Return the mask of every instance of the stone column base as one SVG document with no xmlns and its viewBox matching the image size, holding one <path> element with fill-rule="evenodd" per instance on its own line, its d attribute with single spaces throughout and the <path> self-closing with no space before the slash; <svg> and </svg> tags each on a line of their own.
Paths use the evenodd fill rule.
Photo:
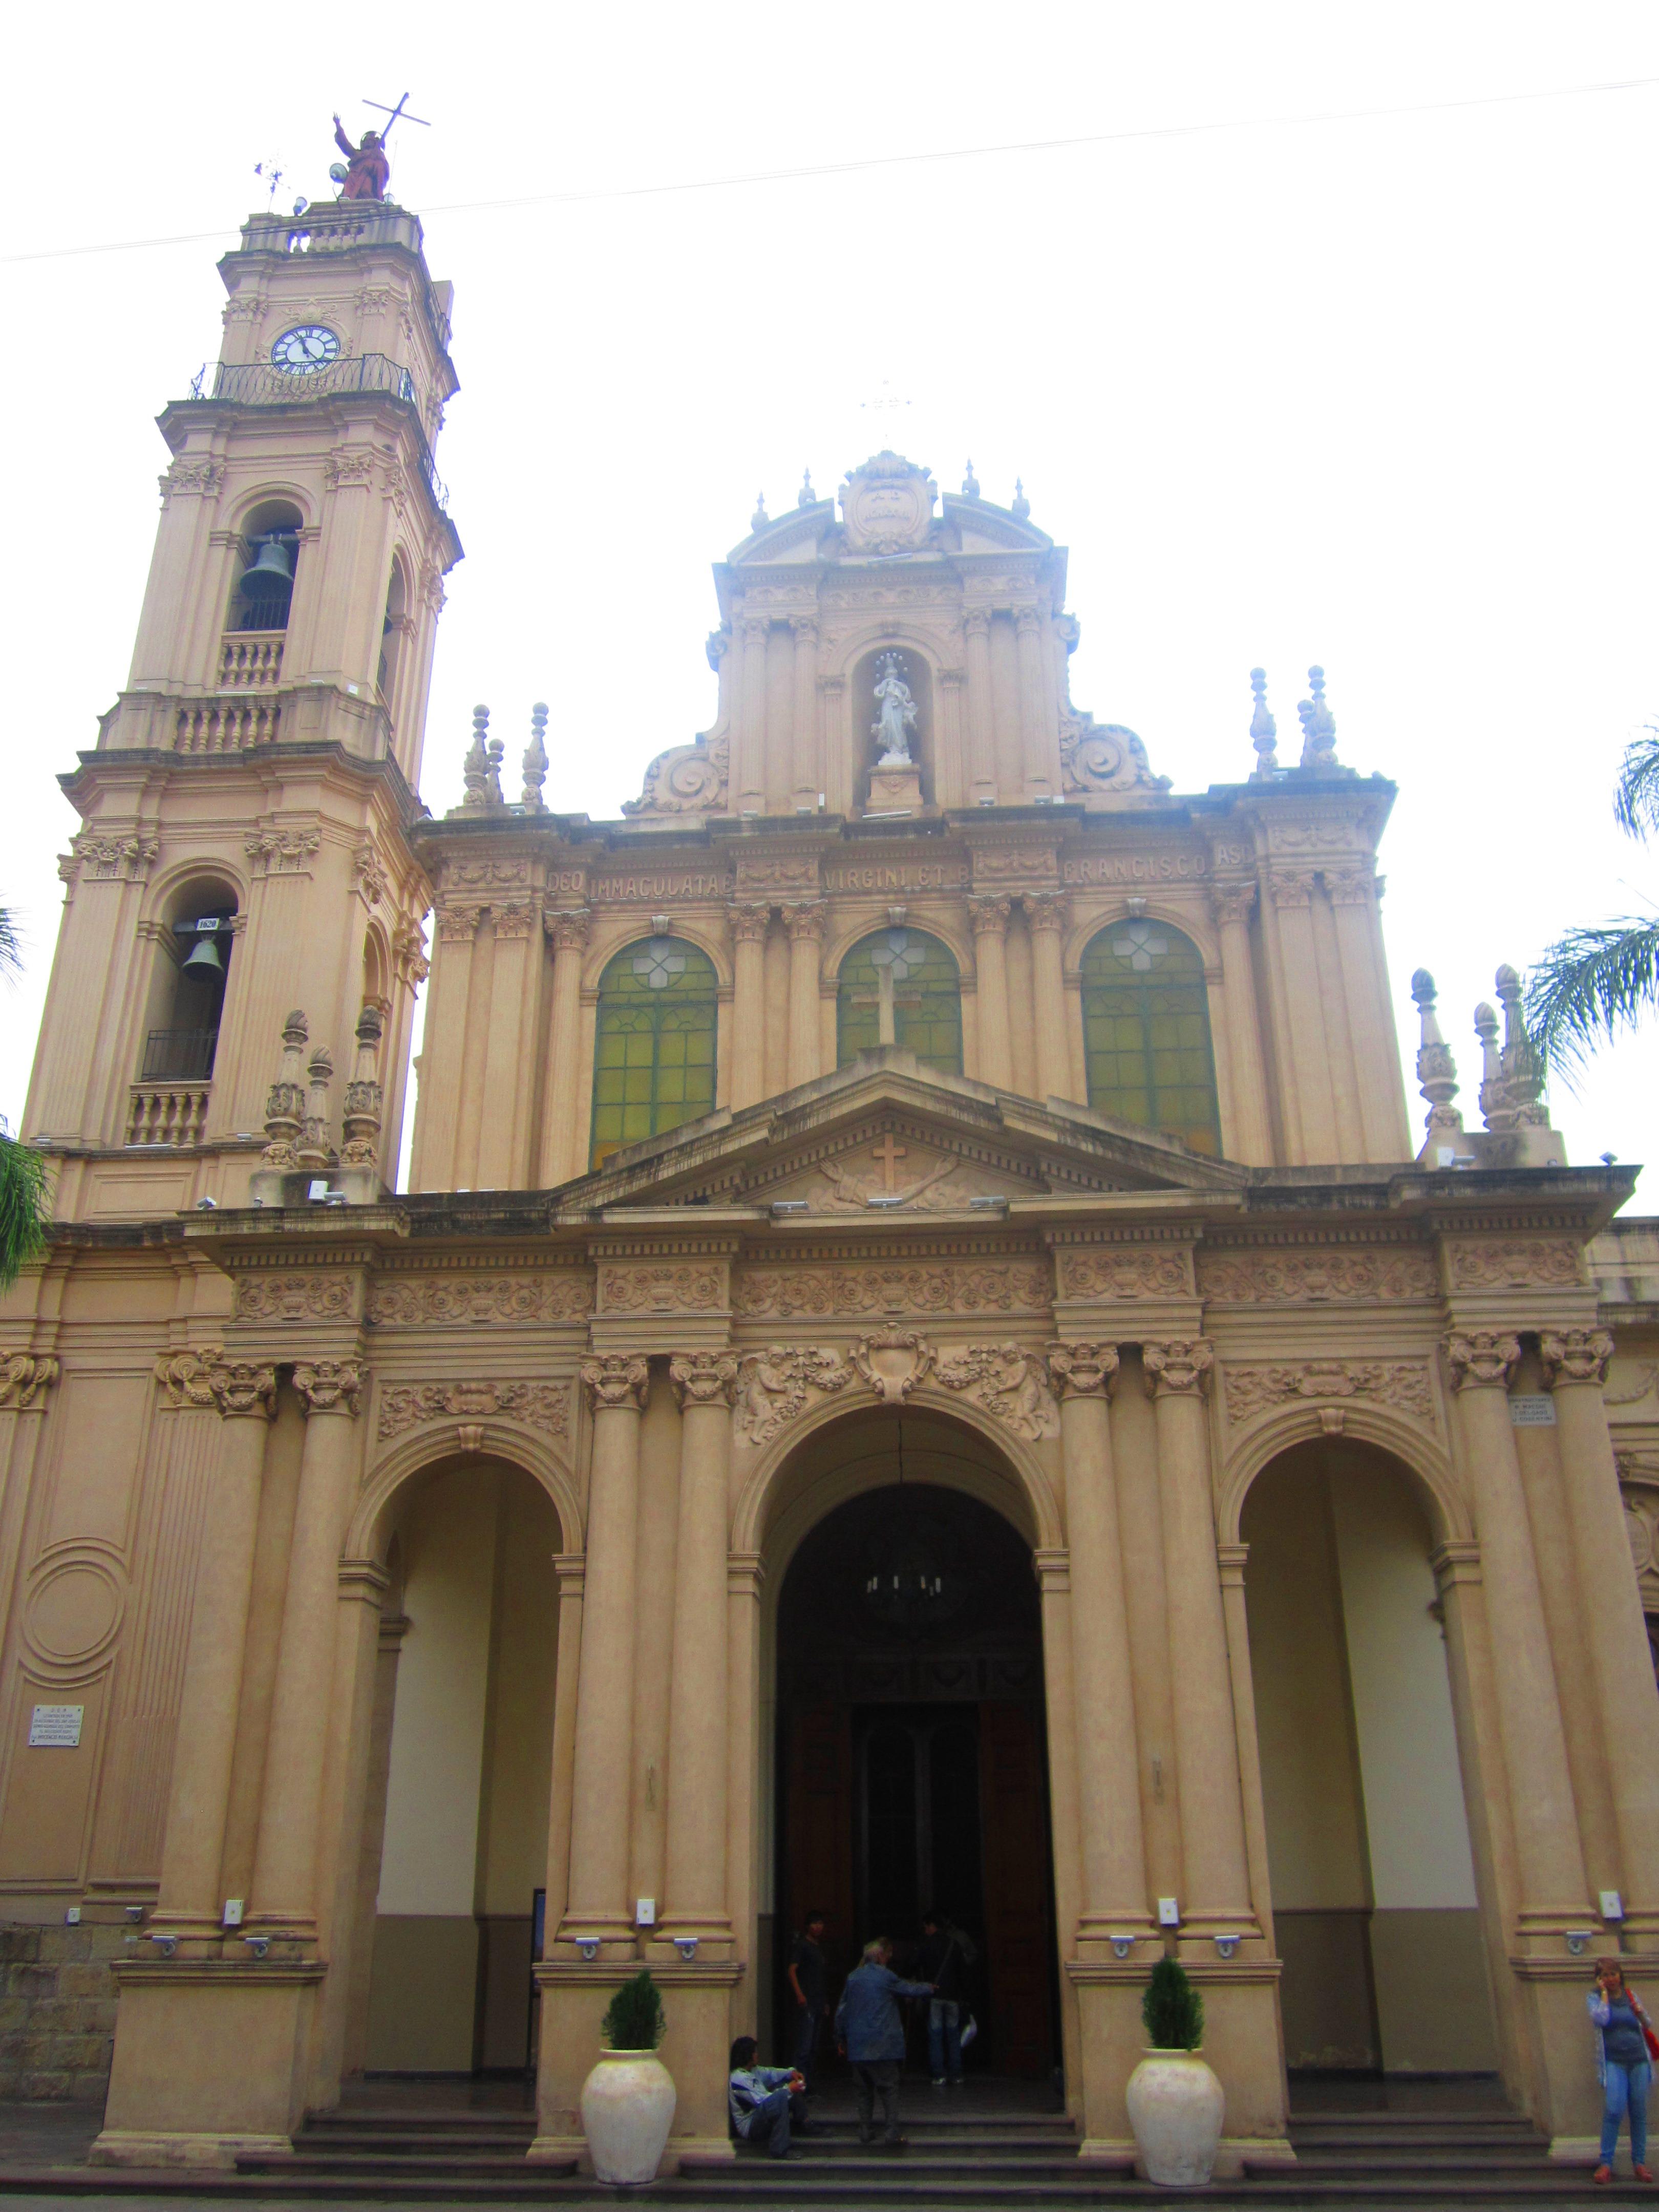
<svg viewBox="0 0 1659 2212">
<path fill-rule="evenodd" d="M 745 1972 L 741 1961 L 701 1960 L 651 1969 L 663 2001 L 667 2032 L 657 2054 L 675 2082 L 678 2103 L 661 2171 L 665 2176 L 678 2170 L 682 2157 L 693 2157 L 701 2167 L 734 2156 L 728 2133 L 727 2080 L 732 1992 Z M 637 1962 L 599 1960 L 592 1963 L 545 1960 L 532 1970 L 542 2002 L 537 2134 L 528 2155 L 538 2161 L 578 2156 L 583 2172 L 592 2172 L 579 2109 L 581 2087 L 598 2060 L 603 2040 L 601 2022 L 612 1994 L 638 1971 Z"/>
<path fill-rule="evenodd" d="M 1584 2002 L 1592 1988 L 1593 1959 L 1569 1955 L 1512 1955 L 1510 1962 L 1525 2013 L 1530 2061 L 1529 2114 L 1550 2136 L 1550 2156 L 1570 2163 L 1598 2148 L 1603 2099 L 1595 2066 L 1595 2039 Z M 1651 1983 L 1659 1961 L 1627 1954 L 1620 1960 L 1638 1991 Z"/>
<path fill-rule="evenodd" d="M 120 2002 L 104 2130 L 88 2154 L 93 2164 L 230 2167 L 240 2153 L 287 2151 L 304 2112 L 304 2057 L 315 1997 L 326 1970 L 320 1962 L 226 1961 L 177 1959 L 125 1962 L 114 1966 Z"/>
</svg>

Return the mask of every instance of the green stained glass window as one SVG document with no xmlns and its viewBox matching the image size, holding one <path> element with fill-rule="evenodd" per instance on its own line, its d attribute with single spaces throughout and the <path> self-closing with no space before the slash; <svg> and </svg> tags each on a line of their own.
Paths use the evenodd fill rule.
<svg viewBox="0 0 1659 2212">
<path fill-rule="evenodd" d="M 957 964 L 948 948 L 934 938 L 905 927 L 889 927 L 858 942 L 848 953 L 840 968 L 837 1000 L 837 1065 L 847 1066 L 860 1053 L 875 1049 L 884 1038 L 915 1054 L 922 1064 L 946 1073 L 963 1073 L 960 984 Z"/>
<path fill-rule="evenodd" d="M 1092 939 L 1084 956 L 1081 974 L 1089 1104 L 1103 1112 L 1183 1141 L 1194 1152 L 1218 1158 L 1221 1146 L 1206 990 L 1200 956 L 1188 939 L 1164 923 L 1142 917 L 1112 924 Z"/>
<path fill-rule="evenodd" d="M 599 982 L 590 1164 L 596 1168 L 611 1154 L 635 1141 L 669 1131 L 714 1110 L 716 1048 L 716 978 L 708 957 L 691 944 L 670 937 L 658 937 L 628 946 L 609 963 Z"/>
</svg>

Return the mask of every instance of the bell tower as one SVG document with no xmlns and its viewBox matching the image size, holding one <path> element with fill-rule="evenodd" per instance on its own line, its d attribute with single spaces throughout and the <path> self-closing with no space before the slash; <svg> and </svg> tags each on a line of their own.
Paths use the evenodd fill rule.
<svg viewBox="0 0 1659 2212">
<path fill-rule="evenodd" d="M 129 682 L 63 785 L 82 821 L 61 865 L 67 896 L 22 1133 L 61 1161 L 55 1205 L 61 1218 L 155 1215 L 199 1203 L 245 1204 L 264 1142 L 264 1107 L 288 1012 L 304 1009 L 312 1042 L 344 1077 L 366 1006 L 381 1018 L 375 1078 L 386 1091 L 377 1158 L 384 1173 L 397 1158 L 414 989 L 426 974 L 422 924 L 431 893 L 409 844 L 443 576 L 462 555 L 433 453 L 456 377 L 449 356 L 451 287 L 429 276 L 417 217 L 391 203 L 357 200 L 249 221 L 219 269 L 228 293 L 222 354 L 158 419 L 171 458 Z"/>
</svg>

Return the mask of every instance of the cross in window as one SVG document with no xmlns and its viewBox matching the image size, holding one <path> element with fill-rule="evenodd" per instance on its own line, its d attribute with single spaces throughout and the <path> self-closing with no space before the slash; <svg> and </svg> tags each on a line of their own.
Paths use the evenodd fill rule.
<svg viewBox="0 0 1659 2212">
<path fill-rule="evenodd" d="M 1170 948 L 1168 940 L 1154 933 L 1154 926 L 1142 920 L 1130 922 L 1122 936 L 1114 940 L 1111 948 L 1114 954 L 1137 972 L 1145 973 Z"/>
<path fill-rule="evenodd" d="M 925 949 L 912 944 L 903 928 L 887 931 L 884 941 L 873 948 L 870 957 L 877 972 L 877 992 L 854 992 L 850 994 L 851 1004 L 878 1006 L 878 1043 L 884 1046 L 896 1044 L 896 1009 L 900 1006 L 920 1006 L 923 1002 L 921 992 L 900 993 L 895 986 L 925 962 Z"/>
<path fill-rule="evenodd" d="M 892 1135 L 889 1133 L 873 1149 L 873 1156 L 884 1170 L 884 1188 L 885 1195 L 891 1196 L 895 1191 L 895 1169 L 896 1162 L 907 1157 L 907 1148 L 896 1144 Z"/>
</svg>

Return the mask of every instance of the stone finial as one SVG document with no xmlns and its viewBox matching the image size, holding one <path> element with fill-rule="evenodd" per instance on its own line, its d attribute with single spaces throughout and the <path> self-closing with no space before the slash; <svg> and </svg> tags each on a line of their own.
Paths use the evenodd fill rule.
<svg viewBox="0 0 1659 2212">
<path fill-rule="evenodd" d="M 550 712 L 545 702 L 537 702 L 532 708 L 532 738 L 523 758 L 523 789 L 521 804 L 527 813 L 546 811 L 543 792 L 550 763 L 544 741 Z"/>
<path fill-rule="evenodd" d="M 977 500 L 981 495 L 980 485 L 974 473 L 971 458 L 967 460 L 964 477 L 962 487 L 963 495 Z"/>
<path fill-rule="evenodd" d="M 1496 970 L 1495 985 L 1504 1018 L 1504 1042 L 1501 1057 L 1502 1074 L 1515 1128 L 1549 1127 L 1548 1110 L 1541 1102 L 1545 1073 L 1540 1057 L 1525 1030 L 1522 1007 L 1522 986 L 1517 970 L 1506 963 Z"/>
<path fill-rule="evenodd" d="M 1254 705 L 1249 732 L 1258 758 L 1251 780 L 1267 780 L 1280 772 L 1276 752 L 1276 722 L 1266 702 L 1266 671 L 1259 666 L 1249 672 Z"/>
<path fill-rule="evenodd" d="M 1486 1130 L 1492 1134 L 1504 1134 L 1514 1127 L 1514 1113 L 1503 1073 L 1501 1054 L 1498 1044 L 1498 1018 L 1491 1005 L 1483 1001 L 1474 1011 L 1474 1026 L 1482 1052 L 1482 1079 L 1479 1093 L 1479 1103 Z"/>
<path fill-rule="evenodd" d="M 1017 520 L 1024 520 L 1029 518 L 1030 512 L 1030 504 L 1024 491 L 1022 480 L 1017 478 L 1014 495 L 1010 511 Z"/>
<path fill-rule="evenodd" d="M 487 749 L 487 774 L 485 796 L 487 805 L 496 809 L 506 805 L 501 781 L 501 772 L 504 754 L 504 741 L 497 737 L 489 739 Z"/>
<path fill-rule="evenodd" d="M 1303 770 L 1316 773 L 1332 773 L 1340 768 L 1335 755 L 1335 723 L 1325 697 L 1323 667 L 1315 665 L 1308 672 L 1312 697 L 1297 704 L 1297 714 L 1303 728 L 1304 742 L 1300 764 Z"/>
<path fill-rule="evenodd" d="M 763 492 L 757 493 L 756 511 L 751 518 L 751 532 L 757 532 L 768 526 L 769 520 L 765 506 Z"/>
<path fill-rule="evenodd" d="M 303 1126 L 305 1102 L 301 1059 L 309 1032 L 305 1012 L 297 1009 L 287 1014 L 283 1029 L 283 1052 L 277 1077 L 268 1092 L 264 1124 L 267 1139 L 262 1157 L 264 1167 L 279 1170 L 291 1169 L 296 1164 L 296 1144 Z"/>
<path fill-rule="evenodd" d="M 1451 1103 L 1460 1088 L 1452 1053 L 1443 1039 L 1436 1012 L 1437 991 L 1433 977 L 1427 969 L 1418 969 L 1412 977 L 1411 990 L 1420 1017 L 1421 1036 L 1415 1068 L 1422 1093 L 1431 1109 L 1425 1121 L 1425 1152 L 1438 1144 L 1455 1139 L 1462 1134 L 1462 1114 Z"/>
<path fill-rule="evenodd" d="M 342 1165 L 368 1167 L 375 1165 L 383 1110 L 383 1086 L 377 1079 L 378 1056 L 385 1026 L 381 1011 L 374 1005 L 364 1005 L 356 1027 L 356 1052 L 351 1078 L 343 1094 Z"/>
<path fill-rule="evenodd" d="M 325 1172 L 336 1164 L 329 1139 L 328 1088 L 334 1073 L 331 1054 L 325 1047 L 319 1047 L 312 1055 L 307 1070 L 309 1087 L 301 1139 L 295 1154 L 295 1165 L 303 1171 Z"/>
<path fill-rule="evenodd" d="M 482 807 L 488 805 L 489 764 L 487 741 L 489 708 L 481 704 L 474 708 L 472 738 L 464 764 L 465 805 L 469 808 Z"/>
<path fill-rule="evenodd" d="M 809 467 L 804 471 L 801 488 L 798 496 L 798 507 L 805 508 L 817 503 L 817 495 L 812 486 Z"/>
</svg>

